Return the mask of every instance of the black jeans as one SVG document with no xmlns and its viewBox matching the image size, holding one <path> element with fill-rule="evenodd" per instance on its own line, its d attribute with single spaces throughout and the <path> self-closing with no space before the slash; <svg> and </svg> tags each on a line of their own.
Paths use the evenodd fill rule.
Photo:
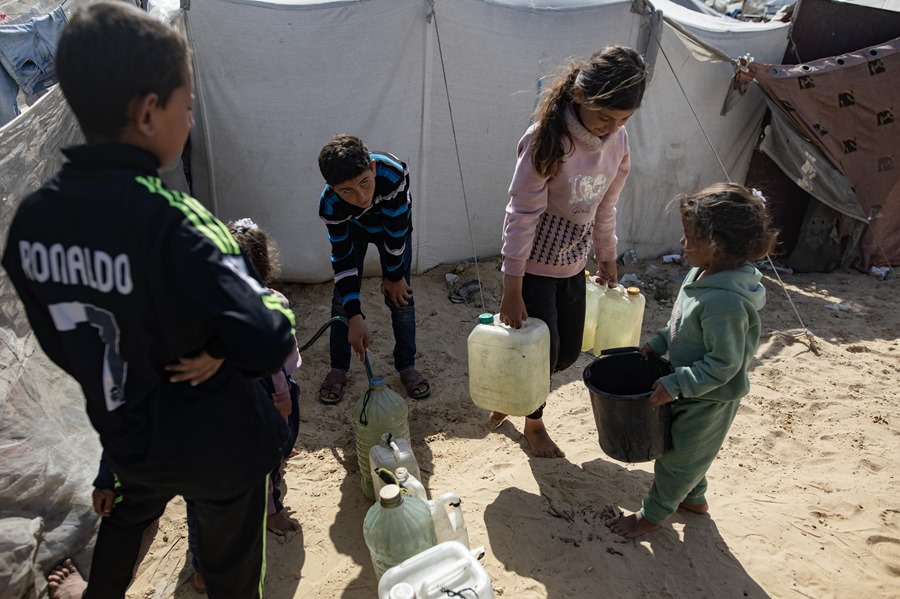
<svg viewBox="0 0 900 599">
<path fill-rule="evenodd" d="M 550 332 L 550 374 L 564 370 L 574 363 L 580 355 L 584 329 L 586 281 L 583 272 L 579 271 L 576 275 L 568 278 L 558 278 L 524 274 L 522 286 L 522 294 L 528 316 L 539 318 L 547 324 Z M 544 404 L 527 418 L 538 419 L 542 417 Z"/>
</svg>

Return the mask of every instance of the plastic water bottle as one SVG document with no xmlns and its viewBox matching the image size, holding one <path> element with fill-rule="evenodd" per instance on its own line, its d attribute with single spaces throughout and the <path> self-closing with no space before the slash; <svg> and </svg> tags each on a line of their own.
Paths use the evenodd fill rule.
<svg viewBox="0 0 900 599">
<path fill-rule="evenodd" d="M 385 571 L 409 558 L 430 548 L 437 544 L 432 516 L 426 503 L 416 497 L 402 494 L 398 485 L 387 485 L 379 492 L 379 501 L 368 510 L 363 525 L 363 535 L 370 554 L 377 578 L 381 578 Z"/>
<path fill-rule="evenodd" d="M 394 437 L 390 431 L 382 434 L 381 438 L 378 444 L 371 447 L 369 451 L 369 461 L 373 484 L 373 490 L 376 497 L 380 490 L 386 483 L 376 474 L 376 470 L 384 468 L 394 473 L 396 478 L 398 468 L 403 467 L 415 477 L 421 476 L 420 470 L 415 456 L 408 440 Z"/>
<path fill-rule="evenodd" d="M 474 403 L 482 408 L 514 416 L 525 416 L 534 412 L 546 399 L 549 393 L 550 381 L 549 355 L 550 339 L 548 326 L 540 319 L 528 318 L 519 330 L 500 323 L 499 315 L 481 314 L 478 318 L 478 323 L 468 337 L 468 358 L 469 392 Z"/>
<path fill-rule="evenodd" d="M 601 287 L 592 280 L 590 273 L 586 269 L 585 273 L 586 283 L 585 320 L 584 325 L 583 339 L 581 351 L 587 351 L 592 349 L 594 345 L 595 332 L 597 321 L 598 304 L 603 291 Z"/>
<path fill-rule="evenodd" d="M 407 469 L 403 467 L 397 467 L 395 474 L 400 486 L 406 489 L 409 494 L 428 502 L 427 490 L 426 489 L 419 479 L 409 473 Z"/>
<path fill-rule="evenodd" d="M 458 494 L 452 491 L 445 493 L 433 501 L 428 502 L 434 523 L 437 539 L 439 543 L 447 541 L 456 541 L 468 548 L 469 544 L 468 534 L 461 507 L 461 500 Z"/>
<path fill-rule="evenodd" d="M 645 305 L 645 299 L 638 287 L 631 287 L 627 289 L 621 285 L 607 288 L 599 300 L 593 350 L 594 356 L 600 356 L 604 349 L 639 346 Z"/>
<path fill-rule="evenodd" d="M 471 552 L 460 543 L 453 541 L 438 544 L 410 558 L 386 571 L 378 583 L 378 599 L 447 599 L 451 597 L 470 599 L 494 599 L 494 594 L 488 573 Z"/>
<path fill-rule="evenodd" d="M 353 418 L 358 462 L 360 470 L 362 490 L 367 498 L 374 500 L 376 496 L 373 485 L 371 468 L 369 462 L 369 454 L 371 447 L 379 443 L 382 435 L 387 432 L 391 432 L 394 438 L 410 440 L 407 403 L 402 397 L 388 387 L 382 377 L 371 377 L 369 381 L 369 388 L 356 403 L 353 410 Z"/>
</svg>

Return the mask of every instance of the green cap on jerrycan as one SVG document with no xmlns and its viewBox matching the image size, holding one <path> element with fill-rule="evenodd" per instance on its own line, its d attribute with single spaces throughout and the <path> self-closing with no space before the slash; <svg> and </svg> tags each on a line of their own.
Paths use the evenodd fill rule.
<svg viewBox="0 0 900 599">
<path fill-rule="evenodd" d="M 494 320 L 493 314 L 489 313 L 483 313 L 478 316 L 478 323 L 481 324 L 487 324 L 485 325 L 493 324 Z"/>
</svg>

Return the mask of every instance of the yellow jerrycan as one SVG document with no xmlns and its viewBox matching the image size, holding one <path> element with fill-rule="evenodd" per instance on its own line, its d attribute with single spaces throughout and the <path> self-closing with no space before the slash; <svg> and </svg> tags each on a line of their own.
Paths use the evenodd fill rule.
<svg viewBox="0 0 900 599">
<path fill-rule="evenodd" d="M 543 404 L 549 394 L 550 382 L 549 362 L 550 342 L 549 328 L 541 319 L 530 317 L 525 320 L 519 330 L 500 323 L 498 314 L 485 313 L 478 316 L 478 323 L 470 334 L 467 341 L 468 359 L 469 392 L 474 403 L 479 407 L 513 416 L 527 416 Z"/>
<path fill-rule="evenodd" d="M 586 293 L 584 331 L 581 351 L 588 351 L 592 349 L 594 345 L 594 339 L 596 331 L 598 304 L 604 290 L 593 281 L 589 271 L 585 270 L 586 284 Z"/>
<path fill-rule="evenodd" d="M 640 345 L 640 340 L 645 303 L 645 299 L 638 287 L 631 287 L 627 289 L 621 285 L 613 287 L 608 287 L 599 299 L 593 349 L 593 354 L 600 357 L 602 350 L 623 347 L 636 347 Z"/>
</svg>

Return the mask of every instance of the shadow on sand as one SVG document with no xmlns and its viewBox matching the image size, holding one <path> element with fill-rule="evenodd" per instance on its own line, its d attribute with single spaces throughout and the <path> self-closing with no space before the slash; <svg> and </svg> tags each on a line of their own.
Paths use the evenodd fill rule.
<svg viewBox="0 0 900 599">
<path fill-rule="evenodd" d="M 620 501 L 628 512 L 639 510 L 641 498 L 652 482 L 652 475 L 643 471 L 630 471 L 615 463 L 597 459 L 579 466 L 566 460 L 531 459 L 530 464 L 541 494 L 530 493 L 517 488 L 504 489 L 485 510 L 485 522 L 493 555 L 507 570 L 535 581 L 535 589 L 543 588 L 541 595 L 550 599 L 594 598 L 599 595 L 614 597 L 738 597 L 765 598 L 769 595 L 752 579 L 733 555 L 710 516 L 678 511 L 661 529 L 636 540 L 623 540 L 606 526 L 607 521 L 621 514 Z M 523 530 L 528 535 L 523 543 Z"/>
</svg>

